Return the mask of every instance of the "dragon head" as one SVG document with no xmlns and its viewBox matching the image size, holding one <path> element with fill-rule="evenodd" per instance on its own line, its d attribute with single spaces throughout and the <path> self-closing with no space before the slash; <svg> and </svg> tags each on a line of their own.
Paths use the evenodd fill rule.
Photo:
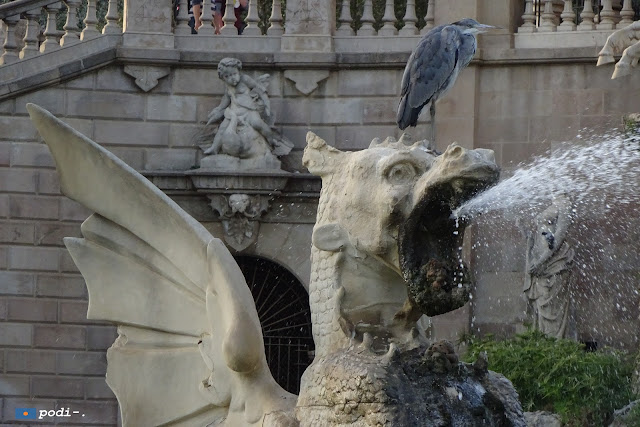
<svg viewBox="0 0 640 427">
<path fill-rule="evenodd" d="M 336 275 L 337 286 L 345 289 L 341 309 L 342 315 L 355 330 L 391 330 L 400 323 L 409 328 L 423 314 L 433 316 L 459 308 L 468 301 L 469 289 L 468 276 L 460 257 L 465 224 L 452 216 L 452 212 L 463 202 L 498 180 L 499 172 L 491 150 L 468 150 L 454 143 L 441 156 L 427 149 L 423 141 L 410 143 L 405 135 L 398 141 L 388 137 L 385 141 L 373 140 L 368 149 L 354 152 L 341 152 L 328 144 L 310 131 L 303 161 L 310 172 L 322 177 L 323 187 L 312 241 L 316 250 L 343 253 Z"/>
</svg>

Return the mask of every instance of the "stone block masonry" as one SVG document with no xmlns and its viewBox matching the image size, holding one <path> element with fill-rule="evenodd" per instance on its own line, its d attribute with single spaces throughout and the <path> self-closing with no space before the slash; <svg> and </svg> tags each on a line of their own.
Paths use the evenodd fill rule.
<svg viewBox="0 0 640 427">
<path fill-rule="evenodd" d="M 104 381 L 107 349 L 117 337 L 115 326 L 86 320 L 87 294 L 85 284 L 62 243 L 63 236 L 80 236 L 80 224 L 91 212 L 61 195 L 53 160 L 29 120 L 24 106 L 28 101 L 38 103 L 113 152 L 137 170 L 185 171 L 195 166 L 201 153 L 195 143 L 209 111 L 218 104 L 225 90 L 212 63 L 173 64 L 170 74 L 148 93 L 139 90 L 118 62 L 83 74 L 76 79 L 0 101 L 0 424 L 13 423 L 15 407 L 68 408 L 84 412 L 81 424 L 117 425 L 117 402 Z M 468 148 L 494 148 L 498 162 L 507 170 L 562 141 L 574 139 L 585 125 L 605 129 L 621 125 L 620 114 L 640 110 L 640 79 L 629 79 L 625 85 L 609 80 L 610 71 L 579 63 L 485 63 L 468 66 L 454 90 L 439 104 L 437 144 L 441 151 L 453 140 Z M 295 143 L 294 151 L 282 162 L 289 171 L 307 172 L 300 164 L 307 130 L 312 130 L 342 151 L 366 148 L 373 138 L 402 135 L 394 123 L 404 62 L 325 66 L 329 74 L 312 93 L 304 94 L 285 76 L 286 66 L 270 64 L 263 70 L 251 64 L 243 70 L 253 76 L 266 72 L 272 75 L 269 91 L 276 128 Z M 480 331 L 512 334 L 523 321 L 524 303 L 520 296 L 524 255 L 520 234 L 506 232 L 470 255 L 479 286 L 474 304 L 457 317 L 434 319 L 435 337 L 452 339 L 467 327 L 470 317 Z M 262 226 L 255 253 L 299 269 L 302 281 L 308 280 L 308 252 L 310 245 L 310 226 L 286 235 L 276 221 Z M 416 139 L 429 135 L 428 112 L 411 131 Z M 624 266 L 639 269 L 638 260 L 629 258 Z M 60 417 L 52 422 L 73 424 L 72 420 Z M 282 254 L 295 252 L 301 256 L 288 259 Z M 207 227 L 218 230 L 219 223 L 207 223 Z M 325 67 L 313 63 L 309 70 Z M 558 58 L 549 50 L 549 58 Z"/>
</svg>

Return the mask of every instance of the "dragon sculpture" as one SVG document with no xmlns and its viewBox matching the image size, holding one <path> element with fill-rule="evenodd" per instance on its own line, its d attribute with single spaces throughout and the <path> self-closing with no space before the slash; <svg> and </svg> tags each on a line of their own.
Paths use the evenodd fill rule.
<svg viewBox="0 0 640 427">
<path fill-rule="evenodd" d="M 119 400 L 124 426 L 338 426 L 501 425 L 524 426 L 520 404 L 509 380 L 486 369 L 486 360 L 479 359 L 474 365 L 459 363 L 451 345 L 443 341 L 429 346 L 416 325 L 419 316 L 446 313 L 468 302 L 470 281 L 460 257 L 464 224 L 452 219 L 451 211 L 476 192 L 496 182 L 499 173 L 490 150 L 468 150 L 453 143 L 441 156 L 427 149 L 423 142 L 374 140 L 368 150 L 343 153 L 309 132 L 303 162 L 311 172 L 321 176 L 323 184 L 313 236 L 310 300 L 316 357 L 302 377 L 300 397 L 286 392 L 273 380 L 266 362 L 262 333 L 254 302 L 241 272 L 225 245 L 152 184 L 112 154 L 39 107 L 28 104 L 29 115 L 52 152 L 59 173 L 62 192 L 94 212 L 81 226 L 83 238 L 65 238 L 65 243 L 87 284 L 89 295 L 88 318 L 118 323 L 118 337 L 108 352 L 107 382 Z"/>
<path fill-rule="evenodd" d="M 615 55 L 622 55 L 620 59 L 616 64 L 612 77 L 614 79 L 625 76 L 630 75 L 633 68 L 637 67 L 640 56 L 640 21 L 636 21 L 626 27 L 615 31 L 608 37 L 604 47 L 599 53 L 597 65 L 599 66 L 615 62 Z"/>
</svg>

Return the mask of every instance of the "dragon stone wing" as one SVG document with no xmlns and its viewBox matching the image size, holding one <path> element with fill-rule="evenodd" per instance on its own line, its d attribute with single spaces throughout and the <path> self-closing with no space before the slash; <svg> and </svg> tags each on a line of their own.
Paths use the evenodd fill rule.
<svg viewBox="0 0 640 427">
<path fill-rule="evenodd" d="M 62 193 L 95 212 L 81 226 L 83 238 L 65 238 L 66 245 L 86 281 L 89 294 L 88 318 L 118 323 L 118 337 L 108 352 L 107 382 L 118 398 L 124 426 L 149 426 L 166 425 L 197 426 L 222 423 L 235 426 L 252 425 L 262 420 L 266 413 L 291 407 L 293 397 L 280 388 L 270 374 L 265 357 L 262 334 L 254 302 L 241 271 L 224 245 L 150 182 L 112 154 L 59 120 L 42 108 L 29 103 L 27 108 L 34 124 L 50 148 L 59 173 Z"/>
</svg>

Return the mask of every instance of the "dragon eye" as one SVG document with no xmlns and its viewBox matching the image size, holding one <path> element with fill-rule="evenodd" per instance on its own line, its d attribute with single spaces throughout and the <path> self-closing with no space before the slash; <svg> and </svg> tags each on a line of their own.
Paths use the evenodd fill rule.
<svg viewBox="0 0 640 427">
<path fill-rule="evenodd" d="M 401 184 L 405 184 L 413 180 L 416 175 L 415 168 L 411 164 L 407 163 L 398 163 L 390 168 L 387 173 L 387 180 L 391 183 L 395 185 Z"/>
</svg>

